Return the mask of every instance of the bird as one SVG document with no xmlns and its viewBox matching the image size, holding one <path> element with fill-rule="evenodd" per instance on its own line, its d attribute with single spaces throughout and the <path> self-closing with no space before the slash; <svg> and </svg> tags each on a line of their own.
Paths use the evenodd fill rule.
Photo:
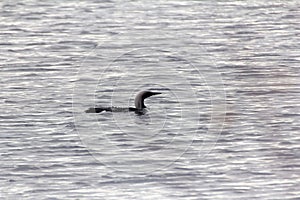
<svg viewBox="0 0 300 200">
<path fill-rule="evenodd" d="M 120 107 L 92 107 L 85 111 L 87 113 L 100 113 L 105 111 L 108 112 L 134 112 L 137 114 L 143 114 L 145 110 L 146 106 L 145 107 L 144 101 L 145 99 L 151 96 L 156 95 L 163 94 L 159 92 L 154 92 L 147 90 L 146 91 L 142 91 L 137 94 L 135 98 L 135 107 L 124 108 Z"/>
</svg>

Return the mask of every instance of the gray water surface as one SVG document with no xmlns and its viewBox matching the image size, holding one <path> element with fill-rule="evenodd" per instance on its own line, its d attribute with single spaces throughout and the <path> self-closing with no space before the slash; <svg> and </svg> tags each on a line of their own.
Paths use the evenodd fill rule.
<svg viewBox="0 0 300 200">
<path fill-rule="evenodd" d="M 0 87 L 1 123 L 0 136 L 0 199 L 212 199 L 300 199 L 300 176 L 300 90 L 299 72 L 300 52 L 300 4 L 298 0 L 284 1 L 154 1 L 34 1 L 4 1 L 0 2 Z M 163 93 L 147 100 L 148 111 L 144 116 L 133 113 L 107 113 L 93 114 L 83 112 L 91 106 L 133 106 L 135 93 L 146 89 Z"/>
</svg>

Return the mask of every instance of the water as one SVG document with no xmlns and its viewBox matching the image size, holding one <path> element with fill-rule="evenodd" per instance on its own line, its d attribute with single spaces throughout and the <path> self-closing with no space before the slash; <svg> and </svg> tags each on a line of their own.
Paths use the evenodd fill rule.
<svg viewBox="0 0 300 200">
<path fill-rule="evenodd" d="M 102 2 L 90 1 L 27 1 L 17 2 L 1 1 L 0 65 L 1 78 L 0 153 L 1 157 L 0 194 L 1 199 L 227 199 L 298 199 L 300 185 L 299 84 L 300 30 L 299 17 L 300 5 L 298 1 L 161 1 L 106 1 Z M 95 105 L 132 106 L 135 93 L 146 88 L 163 93 L 146 101 L 150 111 L 140 117 L 132 113 L 112 113 L 88 114 L 83 111 Z"/>
</svg>

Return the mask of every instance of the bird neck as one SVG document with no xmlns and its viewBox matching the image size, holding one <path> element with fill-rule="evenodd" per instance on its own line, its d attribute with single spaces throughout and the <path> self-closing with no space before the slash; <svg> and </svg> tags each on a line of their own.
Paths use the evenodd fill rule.
<svg viewBox="0 0 300 200">
<path fill-rule="evenodd" d="M 136 109 L 141 109 L 146 108 L 146 107 L 144 103 L 144 99 L 140 99 L 140 100 L 135 102 L 135 105 Z"/>
</svg>

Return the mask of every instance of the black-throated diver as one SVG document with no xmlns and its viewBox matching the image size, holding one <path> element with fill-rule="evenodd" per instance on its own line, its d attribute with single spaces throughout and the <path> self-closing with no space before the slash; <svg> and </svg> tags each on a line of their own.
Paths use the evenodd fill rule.
<svg viewBox="0 0 300 200">
<path fill-rule="evenodd" d="M 127 108 L 115 107 L 98 107 L 90 108 L 84 112 L 89 113 L 99 113 L 104 111 L 111 112 L 122 112 L 133 111 L 137 113 L 143 113 L 143 112 L 146 107 L 144 103 L 144 100 L 149 97 L 155 95 L 161 94 L 160 92 L 143 91 L 139 92 L 135 98 L 135 108 L 131 107 Z"/>
</svg>

